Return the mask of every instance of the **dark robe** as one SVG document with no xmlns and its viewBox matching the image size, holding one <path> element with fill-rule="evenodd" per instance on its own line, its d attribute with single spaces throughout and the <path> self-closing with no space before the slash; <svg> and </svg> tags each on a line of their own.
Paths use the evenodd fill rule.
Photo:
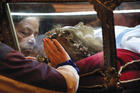
<svg viewBox="0 0 140 93">
<path fill-rule="evenodd" d="M 42 63 L 40 62 L 27 59 L 25 59 L 24 55 L 22 53 L 18 52 L 13 49 L 2 43 L 0 43 L 0 74 L 2 75 L 13 79 L 19 81 L 39 87 L 51 90 L 53 90 L 65 92 L 67 91 L 67 85 L 64 77 L 54 68 L 50 66 L 45 63 Z"/>
</svg>

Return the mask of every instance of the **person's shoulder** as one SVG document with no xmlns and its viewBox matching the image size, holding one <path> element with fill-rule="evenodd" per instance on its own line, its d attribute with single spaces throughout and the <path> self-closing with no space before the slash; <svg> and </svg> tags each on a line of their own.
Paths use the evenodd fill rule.
<svg viewBox="0 0 140 93">
<path fill-rule="evenodd" d="M 5 44 L 1 42 L 0 43 L 0 59 L 2 59 L 8 52 L 14 50 L 12 48 Z"/>
</svg>

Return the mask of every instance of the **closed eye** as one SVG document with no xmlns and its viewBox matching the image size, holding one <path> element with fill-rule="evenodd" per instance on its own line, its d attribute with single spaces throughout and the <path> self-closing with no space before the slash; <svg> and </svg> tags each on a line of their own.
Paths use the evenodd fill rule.
<svg viewBox="0 0 140 93">
<path fill-rule="evenodd" d="M 30 28 L 26 27 L 20 31 L 19 30 L 19 34 L 23 36 L 24 37 L 26 37 L 30 36 L 33 32 Z"/>
</svg>

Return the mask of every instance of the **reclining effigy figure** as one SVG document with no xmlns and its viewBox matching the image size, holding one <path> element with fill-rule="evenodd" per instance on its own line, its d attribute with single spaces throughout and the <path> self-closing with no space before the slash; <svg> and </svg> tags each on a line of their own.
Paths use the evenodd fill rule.
<svg viewBox="0 0 140 93">
<path fill-rule="evenodd" d="M 93 33 L 94 35 L 94 31 L 92 27 L 84 25 L 81 21 L 80 23 L 74 26 L 57 27 L 54 29 L 46 33 L 46 37 L 51 38 L 53 38 L 57 39 L 60 43 L 66 50 L 70 56 L 74 61 L 80 60 L 81 59 L 92 55 L 100 51 L 102 51 L 102 47 L 103 47 L 102 43 L 97 39 L 99 38 L 94 38 Z"/>
<path fill-rule="evenodd" d="M 104 67 L 104 55 L 102 51 L 102 33 L 100 28 L 96 30 L 93 30 L 93 28 L 83 25 L 83 23 L 79 23 L 79 24 L 73 27 L 69 26 L 54 29 L 46 34 L 48 38 L 54 38 L 58 40 L 70 55 L 73 59 L 79 60 L 75 62 L 80 70 L 79 74 L 80 76 L 79 88 L 78 93 L 91 93 L 99 91 L 99 93 L 103 90 L 101 90 L 104 86 L 104 77 L 100 72 L 100 68 Z M 120 75 L 119 82 L 120 80 L 120 84 L 123 89 L 123 91 L 127 93 L 128 92 L 134 93 L 135 92 L 139 92 L 139 86 L 140 76 L 139 72 L 140 60 L 139 62 L 140 57 L 139 48 L 137 44 L 139 44 L 139 31 L 138 31 L 140 26 L 139 25 L 133 28 L 132 28 L 121 26 L 115 26 L 115 30 L 117 47 L 121 49 L 117 49 L 117 67 L 118 75 Z M 81 56 L 84 51 L 81 51 L 80 48 L 74 46 L 77 44 L 84 46 L 81 48 L 84 49 L 83 47 L 87 48 L 86 52 L 91 54 L 90 55 L 82 56 Z M 79 55 L 75 54 L 78 53 Z M 88 56 L 90 57 L 85 57 Z"/>
<path fill-rule="evenodd" d="M 95 29 L 92 27 L 84 25 L 81 21 L 80 23 L 74 26 L 57 27 L 54 29 L 46 33 L 46 37 L 50 38 L 54 38 L 58 40 L 66 50 L 74 61 L 76 61 L 80 59 L 84 58 L 88 56 L 90 56 L 98 52 L 103 50 L 103 43 L 102 36 L 102 32 L 101 28 Z M 116 47 L 119 48 L 123 49 L 127 49 L 134 52 L 139 53 L 140 49 L 138 44 L 140 43 L 140 32 L 139 34 L 140 25 L 138 25 L 134 27 L 119 26 L 115 26 L 115 31 Z"/>
</svg>

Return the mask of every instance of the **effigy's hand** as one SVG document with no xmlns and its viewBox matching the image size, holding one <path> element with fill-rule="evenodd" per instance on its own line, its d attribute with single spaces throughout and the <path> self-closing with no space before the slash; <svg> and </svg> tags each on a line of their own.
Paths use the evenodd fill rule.
<svg viewBox="0 0 140 93">
<path fill-rule="evenodd" d="M 67 61 L 68 60 L 70 60 L 70 58 L 66 51 L 65 50 L 56 39 L 54 39 L 44 38 L 43 41 L 44 48 L 45 52 L 49 59 L 53 67 L 56 67 L 57 65 Z"/>
</svg>

